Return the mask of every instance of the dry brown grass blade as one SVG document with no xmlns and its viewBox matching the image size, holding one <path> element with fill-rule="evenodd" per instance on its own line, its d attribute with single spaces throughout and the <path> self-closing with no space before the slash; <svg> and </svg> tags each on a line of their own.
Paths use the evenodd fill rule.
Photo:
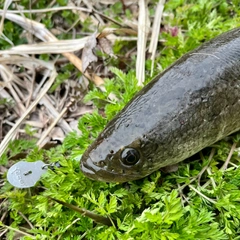
<svg viewBox="0 0 240 240">
<path fill-rule="evenodd" d="M 31 20 L 15 14 L 9 13 L 7 12 L 5 16 L 6 16 L 6 18 L 16 23 L 34 35 L 38 38 L 45 42 L 57 42 L 58 40 L 51 32 L 46 29 L 44 25 L 35 21 Z M 62 52 L 63 57 L 64 56 L 82 72 L 82 62 L 75 54 L 67 52 Z M 83 74 L 90 80 L 92 81 L 97 85 L 102 84 L 105 82 L 99 77 L 97 78 L 98 82 L 94 82 L 96 81 L 95 75 L 91 76 L 87 71 Z M 4 13 L 0 12 L 0 16 Z"/>
<path fill-rule="evenodd" d="M 0 64 L 14 64 L 20 66 L 24 65 L 24 67 L 31 70 L 34 67 L 38 68 L 39 67 L 47 68 L 48 69 L 53 70 L 54 68 L 54 66 L 45 61 L 34 58 L 28 57 L 30 56 L 25 57 L 21 56 L 17 56 L 11 55 L 12 56 L 8 56 L 0 57 Z M 50 68 L 52 65 L 52 69 Z"/>
<path fill-rule="evenodd" d="M 39 54 L 52 53 L 59 54 L 65 52 L 72 52 L 77 51 L 83 48 L 89 37 L 85 37 L 81 39 L 66 40 L 62 40 L 50 42 L 46 42 L 35 44 L 25 44 L 13 47 L 9 49 L 5 50 L 0 50 L 0 54 L 23 54 L 21 55 L 28 54 Z"/>
<path fill-rule="evenodd" d="M 147 23 L 148 15 L 147 0 L 139 0 L 139 8 L 138 27 L 138 31 L 137 50 L 136 71 L 136 76 L 138 80 L 138 85 L 143 85 L 143 83 L 145 80 L 145 59 L 146 45 L 146 41 L 148 33 L 148 28 Z"/>
<path fill-rule="evenodd" d="M 152 76 L 154 65 L 154 61 L 157 47 L 159 35 L 160 33 L 160 28 L 163 11 L 165 2 L 165 0 L 159 0 L 159 2 L 157 6 L 154 20 L 153 24 L 152 31 L 151 39 L 149 47 L 149 53 L 151 53 L 151 57 L 150 59 L 152 60 L 151 71 L 151 76 Z"/>
</svg>

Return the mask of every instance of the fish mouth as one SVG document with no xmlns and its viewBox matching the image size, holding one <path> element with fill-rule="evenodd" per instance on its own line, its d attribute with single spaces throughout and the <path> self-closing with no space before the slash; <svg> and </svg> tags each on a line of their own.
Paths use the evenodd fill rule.
<svg viewBox="0 0 240 240">
<path fill-rule="evenodd" d="M 81 170 L 85 176 L 93 180 L 101 181 L 106 182 L 117 182 L 122 183 L 124 182 L 136 180 L 143 177 L 138 174 L 134 174 L 134 173 L 130 175 L 126 174 L 107 170 L 95 165 L 92 161 L 90 157 L 86 159 L 82 159 L 80 165 Z"/>
</svg>

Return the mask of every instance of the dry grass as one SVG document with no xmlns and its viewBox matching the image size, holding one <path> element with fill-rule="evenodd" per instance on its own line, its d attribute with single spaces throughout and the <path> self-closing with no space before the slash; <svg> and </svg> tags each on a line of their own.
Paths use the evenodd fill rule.
<svg viewBox="0 0 240 240">
<path fill-rule="evenodd" d="M 68 6 L 42 9 L 22 9 L 20 5 L 15 5 L 18 10 L 7 10 L 12 1 L 6 1 L 3 10 L 0 11 L 1 19 L 0 29 L 4 30 L 4 20 L 7 19 L 23 28 L 23 34 L 28 40 L 28 44 L 13 46 L 9 49 L 0 51 L 0 68 L 1 84 L 0 97 L 11 100 L 14 106 L 10 109 L 6 108 L 1 109 L 1 133 L 0 155 L 4 152 L 10 141 L 20 137 L 24 137 L 24 128 L 28 123 L 35 132 L 34 137 L 38 139 L 37 146 L 42 147 L 51 141 L 58 140 L 62 141 L 67 133 L 77 129 L 77 119 L 86 112 L 91 112 L 93 107 L 80 103 L 83 94 L 78 92 L 81 87 L 81 81 L 85 86 L 85 91 L 88 84 L 87 79 L 92 81 L 104 91 L 102 73 L 90 71 L 82 72 L 82 62 L 78 54 L 74 54 L 84 48 L 91 36 L 78 39 L 64 40 L 58 40 L 54 33 L 57 29 L 48 30 L 43 24 L 39 23 L 44 17 L 46 13 L 50 11 L 55 13 L 64 10 L 68 10 L 79 15 L 79 21 L 84 22 L 90 15 L 92 20 L 92 30 L 106 28 L 98 34 L 105 36 L 113 43 L 117 40 L 137 41 L 137 56 L 136 73 L 139 80 L 139 85 L 142 85 L 145 76 L 145 66 L 146 44 L 150 31 L 151 24 L 148 14 L 147 1 L 142 0 L 136 1 L 124 1 L 123 8 L 132 7 L 132 10 L 137 10 L 135 14 L 136 18 L 130 21 L 126 18 L 120 23 L 102 14 L 100 10 L 108 4 L 112 4 L 117 1 L 101 1 L 94 5 L 95 1 L 82 1 L 80 7 L 73 2 L 69 1 Z M 61 85 L 62 89 L 58 89 L 53 93 L 49 93 L 50 86 L 55 82 L 58 72 L 69 60 L 76 68 L 74 76 L 78 70 L 83 73 L 85 77 L 76 82 L 74 78 L 70 79 Z M 153 40 L 158 38 L 156 29 L 160 26 L 159 16 L 161 17 L 164 1 L 160 1 L 158 8 L 159 14 L 156 14 L 154 22 L 154 29 L 149 51 L 152 53 L 153 60 L 156 49 L 156 41 Z M 43 61 L 38 58 L 38 54 L 51 54 L 51 61 Z M 37 21 L 26 18 L 23 13 L 33 13 L 37 14 Z M 113 22 L 119 25 L 119 28 L 107 28 Z M 75 26 L 74 24 L 66 31 L 73 33 Z M 2 38 L 9 42 L 12 42 L 2 34 Z M 138 39 L 134 38 L 138 31 Z M 64 95 L 59 93 L 64 90 Z"/>
</svg>

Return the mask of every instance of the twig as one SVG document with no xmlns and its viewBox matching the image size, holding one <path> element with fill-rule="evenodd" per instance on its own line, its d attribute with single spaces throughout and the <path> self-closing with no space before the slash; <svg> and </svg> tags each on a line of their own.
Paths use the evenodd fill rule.
<svg viewBox="0 0 240 240">
<path fill-rule="evenodd" d="M 28 98 L 26 102 L 26 107 L 28 107 L 30 103 L 33 93 L 34 86 L 36 74 L 36 72 L 34 71 L 32 71 L 32 80 L 30 81 L 31 87 L 30 89 Z M 35 70 L 35 68 L 33 69 Z"/>
<path fill-rule="evenodd" d="M 30 221 L 28 219 L 23 213 L 19 211 L 20 212 L 18 212 L 21 216 L 28 224 L 31 229 L 34 229 L 34 227 Z"/>
<path fill-rule="evenodd" d="M 73 210 L 81 214 L 82 215 L 90 218 L 97 223 L 98 223 L 109 226 L 113 226 L 117 223 L 116 222 L 108 217 L 104 217 L 100 215 L 94 213 L 88 210 L 83 208 L 79 208 L 73 205 L 51 197 L 48 197 L 51 199 L 56 202 Z"/>
<path fill-rule="evenodd" d="M 18 233 L 23 234 L 25 236 L 31 237 L 32 239 L 36 239 L 36 237 L 32 235 L 27 233 L 15 228 L 2 224 L 2 226 L 9 230 L 11 230 Z"/>
<path fill-rule="evenodd" d="M 123 28 L 126 28 L 127 26 L 128 25 L 122 24 L 119 22 L 115 20 L 114 19 L 107 16 L 98 11 L 93 8 L 92 7 L 92 12 L 95 14 L 97 14 L 103 18 L 111 22 L 112 22 L 117 25 Z"/>
<path fill-rule="evenodd" d="M 220 169 L 220 170 L 224 170 L 222 171 L 226 170 L 230 161 L 235 149 L 236 149 L 237 143 L 236 141 L 232 146 L 227 158 L 224 164 Z"/>
</svg>

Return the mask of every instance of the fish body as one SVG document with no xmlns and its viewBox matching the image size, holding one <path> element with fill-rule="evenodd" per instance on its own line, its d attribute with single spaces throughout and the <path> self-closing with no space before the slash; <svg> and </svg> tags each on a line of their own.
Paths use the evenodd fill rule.
<svg viewBox="0 0 240 240">
<path fill-rule="evenodd" d="M 84 153 L 81 160 L 81 169 L 86 176 L 96 180 L 111 182 L 124 182 L 142 178 L 163 167 L 175 164 L 193 155 L 204 148 L 240 129 L 240 27 L 222 34 L 183 56 L 168 68 L 157 76 L 138 93 L 133 98 L 107 125 L 103 131 Z"/>
</svg>

